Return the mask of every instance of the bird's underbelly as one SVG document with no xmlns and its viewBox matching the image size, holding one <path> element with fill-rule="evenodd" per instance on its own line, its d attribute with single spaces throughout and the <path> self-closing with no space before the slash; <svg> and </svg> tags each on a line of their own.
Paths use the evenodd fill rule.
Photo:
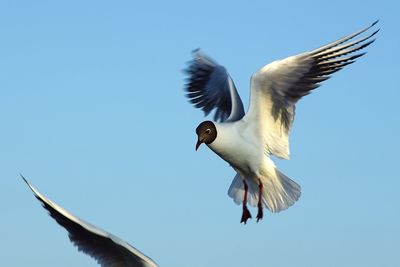
<svg viewBox="0 0 400 267">
<path fill-rule="evenodd" d="M 253 176 L 258 174 L 259 167 L 261 163 L 262 158 L 265 157 L 262 152 L 260 156 L 260 150 L 255 147 L 249 145 L 234 143 L 226 144 L 222 147 L 216 146 L 209 146 L 213 151 L 224 160 L 230 164 L 233 168 L 239 171 L 246 176 Z"/>
</svg>

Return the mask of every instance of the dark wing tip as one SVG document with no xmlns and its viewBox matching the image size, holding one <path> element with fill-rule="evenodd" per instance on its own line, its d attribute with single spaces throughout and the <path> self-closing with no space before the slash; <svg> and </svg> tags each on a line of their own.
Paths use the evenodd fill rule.
<svg viewBox="0 0 400 267">
<path fill-rule="evenodd" d="M 37 197 L 37 192 L 36 194 L 35 190 L 28 180 L 20 173 L 20 176 L 23 180 L 28 186 L 30 190 L 34 193 L 35 197 Z"/>
<path fill-rule="evenodd" d="M 379 28 L 371 34 L 369 35 L 367 39 L 371 38 L 372 37 L 377 34 L 380 30 L 380 28 Z M 373 40 L 375 40 L 374 38 Z"/>
<path fill-rule="evenodd" d="M 19 174 L 20 176 L 27 185 L 29 185 L 29 183 L 21 173 Z"/>
<path fill-rule="evenodd" d="M 368 51 L 364 51 L 364 52 L 359 53 L 349 57 L 348 60 L 354 60 L 368 53 L 366 52 Z"/>
<path fill-rule="evenodd" d="M 372 23 L 370 27 L 372 27 L 378 23 L 379 21 L 379 19 L 376 20 Z"/>
<path fill-rule="evenodd" d="M 192 50 L 192 54 L 195 54 L 199 52 L 200 51 L 202 50 L 200 48 L 196 48 Z"/>
<path fill-rule="evenodd" d="M 199 60 L 197 59 L 202 58 L 206 57 L 202 52 L 201 48 L 195 48 L 197 49 L 193 49 L 191 52 L 193 59 L 194 60 Z"/>
</svg>

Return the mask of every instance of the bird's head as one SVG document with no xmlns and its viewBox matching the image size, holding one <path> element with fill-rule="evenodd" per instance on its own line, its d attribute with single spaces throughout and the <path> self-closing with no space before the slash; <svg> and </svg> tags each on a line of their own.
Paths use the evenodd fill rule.
<svg viewBox="0 0 400 267">
<path fill-rule="evenodd" d="M 202 143 L 209 144 L 213 142 L 216 139 L 217 135 L 217 130 L 215 124 L 211 121 L 202 121 L 204 122 L 200 123 L 196 129 L 196 133 L 198 137 L 198 140 L 196 144 L 196 151 Z"/>
</svg>

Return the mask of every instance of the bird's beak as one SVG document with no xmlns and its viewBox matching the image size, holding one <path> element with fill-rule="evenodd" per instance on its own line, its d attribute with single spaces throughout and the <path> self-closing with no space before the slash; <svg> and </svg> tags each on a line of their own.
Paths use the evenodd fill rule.
<svg viewBox="0 0 400 267">
<path fill-rule="evenodd" d="M 195 150 L 197 151 L 200 146 L 203 142 L 203 141 L 199 139 L 196 144 Z"/>
</svg>

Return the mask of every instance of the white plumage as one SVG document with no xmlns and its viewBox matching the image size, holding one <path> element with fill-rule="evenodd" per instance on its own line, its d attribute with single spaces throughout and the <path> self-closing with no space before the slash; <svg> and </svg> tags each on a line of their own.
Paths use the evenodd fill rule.
<svg viewBox="0 0 400 267">
<path fill-rule="evenodd" d="M 289 135 L 295 114 L 295 105 L 299 99 L 308 94 L 326 80 L 335 72 L 352 63 L 366 52 L 352 54 L 372 44 L 375 39 L 371 39 L 379 30 L 353 41 L 350 41 L 367 31 L 377 23 L 377 21 L 364 29 L 314 50 L 275 61 L 261 68 L 252 75 L 250 87 L 250 105 L 246 114 L 243 105 L 232 79 L 226 69 L 199 51 L 195 51 L 193 60 L 186 71 L 189 75 L 186 89 L 188 98 L 197 108 L 201 108 L 207 115 L 215 109 L 214 122 L 208 121 L 202 122 L 196 130 L 199 139 L 196 148 L 202 143 L 206 143 L 211 149 L 234 168 L 237 173 L 230 187 L 228 194 L 238 204 L 243 203 L 244 214 L 246 209 L 246 202 L 253 206 L 257 205 L 259 209 L 258 219 L 262 219 L 262 206 L 266 207 L 272 212 L 278 212 L 287 208 L 294 204 L 301 194 L 300 186 L 275 168 L 275 165 L 268 156 L 272 155 L 288 160 L 290 155 L 289 144 Z M 242 216 L 242 223 L 247 221 Z"/>
</svg>

